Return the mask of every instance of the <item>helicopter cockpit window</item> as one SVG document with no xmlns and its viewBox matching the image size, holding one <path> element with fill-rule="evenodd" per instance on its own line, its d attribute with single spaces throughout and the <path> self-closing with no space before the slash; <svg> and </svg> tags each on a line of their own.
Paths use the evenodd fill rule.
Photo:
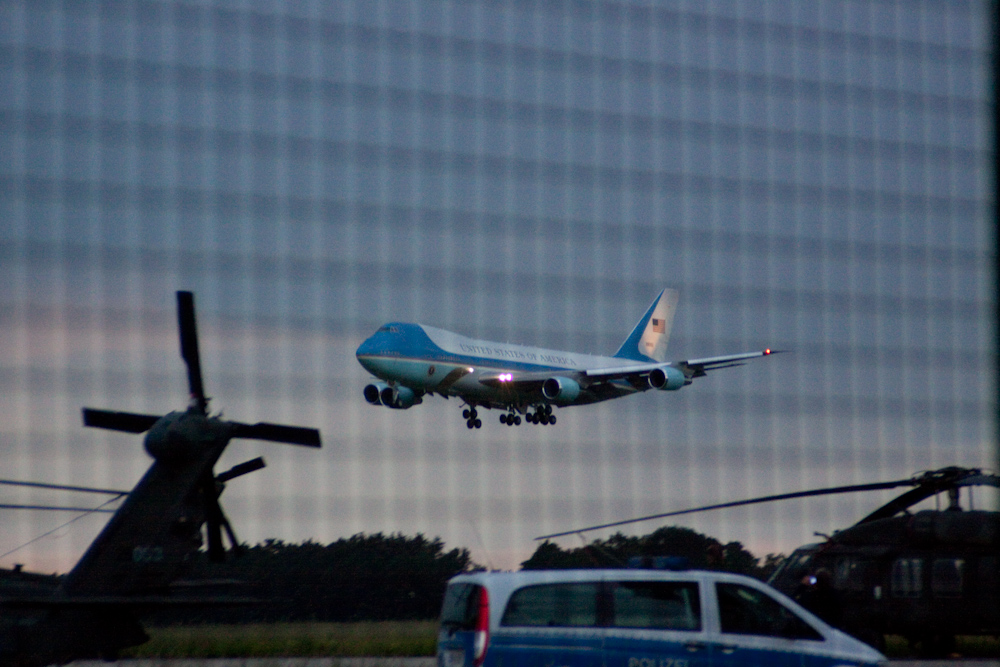
<svg viewBox="0 0 1000 667">
<path fill-rule="evenodd" d="M 842 558 L 837 561 L 834 577 L 834 588 L 838 590 L 855 591 L 863 591 L 867 590 L 866 581 L 867 583 L 870 562 L 853 558 Z"/>
<path fill-rule="evenodd" d="M 963 589 L 963 581 L 964 559 L 949 559 L 934 559 L 931 569 L 931 586 L 933 597 L 960 597 Z"/>
<path fill-rule="evenodd" d="M 917 558 L 900 558 L 893 562 L 891 577 L 891 588 L 893 597 L 912 598 L 921 597 L 923 590 L 922 560 Z"/>
<path fill-rule="evenodd" d="M 781 637 L 791 639 L 824 640 L 823 636 L 790 610 L 766 594 L 754 588 L 741 585 L 740 584 L 716 583 L 721 630 L 724 633 Z"/>
</svg>

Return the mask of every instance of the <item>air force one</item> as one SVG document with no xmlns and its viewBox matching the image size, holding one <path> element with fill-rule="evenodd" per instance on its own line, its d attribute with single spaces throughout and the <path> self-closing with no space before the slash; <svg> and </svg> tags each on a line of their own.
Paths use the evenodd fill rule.
<svg viewBox="0 0 1000 667">
<path fill-rule="evenodd" d="M 677 292 L 667 288 L 660 293 L 615 354 L 611 357 L 582 354 L 473 339 L 442 329 L 412 323 L 388 322 L 362 343 L 355 354 L 361 365 L 379 379 L 364 387 L 364 396 L 368 403 L 404 410 L 422 402 L 424 395 L 457 396 L 467 404 L 462 414 L 469 429 L 482 427 L 477 408 L 501 409 L 500 422 L 509 426 L 520 425 L 522 414 L 528 423 L 545 425 L 557 423 L 552 408 L 590 404 L 653 389 L 678 390 L 712 370 L 742 365 L 747 360 L 772 354 L 771 350 L 667 362 L 666 349 L 677 301 Z"/>
</svg>

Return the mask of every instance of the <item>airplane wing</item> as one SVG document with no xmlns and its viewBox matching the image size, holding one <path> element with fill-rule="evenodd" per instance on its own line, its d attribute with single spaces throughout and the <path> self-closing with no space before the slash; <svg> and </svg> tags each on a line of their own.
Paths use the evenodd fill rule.
<svg viewBox="0 0 1000 667">
<path fill-rule="evenodd" d="M 549 371 L 531 373 L 513 372 L 485 375 L 478 379 L 481 384 L 494 388 L 502 388 L 507 387 L 521 391 L 533 389 L 541 390 L 541 385 L 555 374 L 570 376 L 578 376 L 580 371 Z"/>
<path fill-rule="evenodd" d="M 584 375 L 597 381 L 624 378 L 635 378 L 642 377 L 657 369 L 672 367 L 682 371 L 687 378 L 703 377 L 708 371 L 743 365 L 746 360 L 781 352 L 776 350 L 765 349 L 760 351 L 664 363 L 630 364 L 626 366 L 588 370 L 584 371 Z"/>
<path fill-rule="evenodd" d="M 675 362 L 675 366 L 682 370 L 688 378 L 702 377 L 709 371 L 743 365 L 743 361 L 782 352 L 781 350 L 766 349 L 761 351 L 730 355 Z"/>
<path fill-rule="evenodd" d="M 543 385 L 556 375 L 568 378 L 578 383 L 580 389 L 598 397 L 608 392 L 619 392 L 640 391 L 652 387 L 663 389 L 676 390 L 692 382 L 694 378 L 705 376 L 709 371 L 742 365 L 748 360 L 769 355 L 777 351 L 766 349 L 760 351 L 663 363 L 629 363 L 619 366 L 580 370 L 565 369 L 540 372 L 523 372 L 513 371 L 486 375 L 478 379 L 480 383 L 503 393 L 506 388 L 511 395 L 530 396 L 544 396 Z"/>
</svg>

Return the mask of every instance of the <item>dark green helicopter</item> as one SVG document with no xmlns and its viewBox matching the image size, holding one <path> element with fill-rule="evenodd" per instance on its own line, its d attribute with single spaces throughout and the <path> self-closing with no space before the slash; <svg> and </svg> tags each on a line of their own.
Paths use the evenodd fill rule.
<svg viewBox="0 0 1000 667">
<path fill-rule="evenodd" d="M 218 501 L 226 481 L 264 467 L 263 459 L 255 458 L 216 476 L 213 468 L 232 438 L 247 438 L 320 448 L 319 430 L 266 423 L 246 424 L 210 416 L 202 380 L 192 293 L 177 292 L 181 356 L 186 363 L 191 400 L 188 409 L 157 416 L 84 408 L 84 425 L 132 433 L 146 432 L 145 449 L 155 461 L 131 492 L 2 480 L 8 484 L 114 495 L 125 499 L 70 573 L 59 577 L 23 572 L 20 568 L 0 570 L 0 667 L 30 667 L 93 658 L 114 659 L 120 650 L 149 640 L 139 620 L 142 613 L 168 605 L 234 604 L 249 601 L 220 591 L 220 582 L 181 581 L 186 566 L 206 541 L 209 559 L 220 562 L 226 556 L 223 531 L 235 552 L 239 543 Z M 102 506 L 95 508 L 57 507 L 65 511 L 108 511 Z"/>
<path fill-rule="evenodd" d="M 549 538 L 645 521 L 712 510 L 807 497 L 867 491 L 913 487 L 848 527 L 825 537 L 825 541 L 800 547 L 785 559 L 769 580 L 770 585 L 799 601 L 832 624 L 882 650 L 885 634 L 902 635 L 925 655 L 950 653 L 956 636 L 1000 634 L 1000 512 L 975 508 L 973 490 L 976 486 L 1000 487 L 1000 476 L 977 469 L 948 467 L 900 480 L 817 489 L 748 499 L 648 516 L 545 536 Z M 948 505 L 939 509 L 911 511 L 912 506 L 945 493 Z M 966 489 L 967 507 L 960 505 L 961 489 Z"/>
</svg>

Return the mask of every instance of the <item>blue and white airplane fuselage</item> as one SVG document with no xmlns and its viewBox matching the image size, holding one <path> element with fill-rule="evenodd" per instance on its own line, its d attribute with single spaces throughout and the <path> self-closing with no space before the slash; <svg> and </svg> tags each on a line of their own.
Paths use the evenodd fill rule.
<svg viewBox="0 0 1000 667">
<path fill-rule="evenodd" d="M 552 407 L 587 404 L 616 398 L 648 389 L 677 390 L 715 368 L 739 365 L 746 359 L 771 354 L 766 351 L 676 362 L 663 361 L 677 297 L 673 290 L 663 290 L 614 356 L 599 356 L 474 339 L 435 327 L 398 322 L 383 325 L 357 349 L 357 359 L 378 380 L 364 388 L 367 402 L 403 410 L 421 402 L 424 395 L 459 396 L 470 406 L 464 413 L 469 429 L 481 426 L 476 406 L 505 410 L 500 422 L 512 425 L 520 424 L 522 413 L 530 423 L 547 424 L 556 422 Z"/>
</svg>

